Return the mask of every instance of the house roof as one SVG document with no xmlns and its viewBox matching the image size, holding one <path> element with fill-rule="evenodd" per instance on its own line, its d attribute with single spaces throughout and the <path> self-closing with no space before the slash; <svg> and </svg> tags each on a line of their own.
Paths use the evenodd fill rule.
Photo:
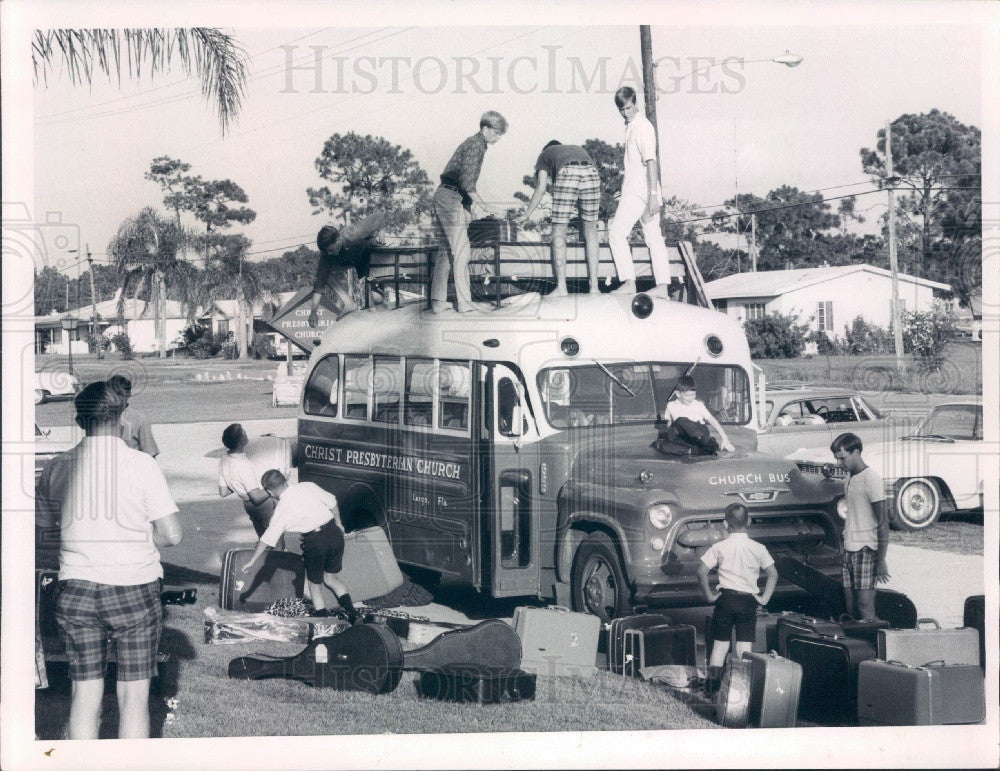
<svg viewBox="0 0 1000 771">
<path fill-rule="evenodd" d="M 868 272 L 890 277 L 890 271 L 867 264 L 753 272 L 733 274 L 707 283 L 705 289 L 709 298 L 714 300 L 737 297 L 775 297 L 816 284 L 841 278 L 859 272 Z M 917 284 L 941 291 L 950 291 L 950 285 L 919 278 L 911 275 L 901 273 L 897 275 L 900 281 Z"/>
</svg>

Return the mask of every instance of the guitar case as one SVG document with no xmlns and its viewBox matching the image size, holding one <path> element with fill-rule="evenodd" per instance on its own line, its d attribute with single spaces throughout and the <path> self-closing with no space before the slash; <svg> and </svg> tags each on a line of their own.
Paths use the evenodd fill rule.
<svg viewBox="0 0 1000 771">
<path fill-rule="evenodd" d="M 728 728 L 745 728 L 749 725 L 752 684 L 752 665 L 749 660 L 732 658 L 729 662 L 724 671 L 719 689 L 716 695 L 716 717 L 719 724 Z"/>
<path fill-rule="evenodd" d="M 314 687 L 348 691 L 362 691 L 375 694 L 389 693 L 397 687 L 402 675 L 403 653 L 399 638 L 384 625 L 359 624 L 334 635 L 313 640 L 298 654 L 288 657 L 271 657 L 247 656 L 234 659 L 229 663 L 228 674 L 231 679 L 256 680 L 271 678 L 284 678 L 298 680 Z"/>
<path fill-rule="evenodd" d="M 409 671 L 476 670 L 508 671 L 519 669 L 521 662 L 521 641 L 514 629 L 509 624 L 497 619 L 488 619 L 468 628 L 446 631 L 424 646 L 405 652 L 403 656 L 402 668 Z"/>
</svg>

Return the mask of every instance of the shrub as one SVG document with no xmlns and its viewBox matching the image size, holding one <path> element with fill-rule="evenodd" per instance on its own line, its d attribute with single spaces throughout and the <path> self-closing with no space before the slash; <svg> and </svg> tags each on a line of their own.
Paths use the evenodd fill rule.
<svg viewBox="0 0 1000 771">
<path fill-rule="evenodd" d="M 772 313 L 759 318 L 746 321 L 744 325 L 752 358 L 780 359 L 798 357 L 804 351 L 807 335 L 808 325 L 796 323 L 796 317 L 790 314 Z"/>
<path fill-rule="evenodd" d="M 860 316 L 856 316 L 850 326 L 845 326 L 843 348 L 845 353 L 853 355 L 863 355 L 889 353 L 893 352 L 894 348 L 893 337 L 891 331 L 870 323 Z"/>
<path fill-rule="evenodd" d="M 277 352 L 269 335 L 265 333 L 254 333 L 248 349 L 248 353 L 252 358 L 259 359 L 264 359 L 278 356 Z"/>
<path fill-rule="evenodd" d="M 108 350 L 111 344 L 111 342 L 108 337 L 98 333 L 99 334 L 88 334 L 86 338 L 89 353 L 100 353 L 102 354 Z"/>
<path fill-rule="evenodd" d="M 920 366 L 924 369 L 937 369 L 942 361 L 944 347 L 954 333 L 956 321 L 952 313 L 939 309 L 929 312 L 910 312 L 905 315 L 903 321 L 903 334 L 904 350 L 918 358 Z"/>
<path fill-rule="evenodd" d="M 811 333 L 806 337 L 807 341 L 815 343 L 817 347 L 817 353 L 820 355 L 837 355 L 841 353 L 842 346 L 839 341 L 830 338 L 825 331 L 816 331 Z"/>
<path fill-rule="evenodd" d="M 237 359 L 239 355 L 238 347 L 235 341 L 226 341 L 221 347 L 221 353 L 224 359 Z"/>
<path fill-rule="evenodd" d="M 110 342 L 119 353 L 123 359 L 130 360 L 134 358 L 134 353 L 131 341 L 127 333 L 123 331 L 116 334 L 111 337 Z"/>
</svg>

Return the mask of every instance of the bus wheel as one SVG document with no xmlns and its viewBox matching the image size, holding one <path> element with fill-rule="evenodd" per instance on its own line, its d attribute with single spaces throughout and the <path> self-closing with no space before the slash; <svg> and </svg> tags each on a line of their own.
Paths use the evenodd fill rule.
<svg viewBox="0 0 1000 771">
<path fill-rule="evenodd" d="M 628 586 L 614 545 L 609 536 L 599 531 L 588 535 L 579 548 L 575 557 L 572 575 L 572 589 L 573 609 L 580 612 L 586 612 L 596 615 L 604 622 L 629 613 L 631 609 Z"/>
</svg>

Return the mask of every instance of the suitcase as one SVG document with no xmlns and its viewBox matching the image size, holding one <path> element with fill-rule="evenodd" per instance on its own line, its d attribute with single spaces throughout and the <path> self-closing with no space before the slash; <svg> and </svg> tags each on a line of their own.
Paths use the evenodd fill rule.
<svg viewBox="0 0 1000 771">
<path fill-rule="evenodd" d="M 600 619 L 592 614 L 575 612 L 561 607 L 536 608 L 519 607 L 514 610 L 513 622 L 514 628 L 521 641 L 521 669 L 525 671 L 558 676 L 588 676 L 594 673 L 601 626 Z"/>
<path fill-rule="evenodd" d="M 624 635 L 627 630 L 666 624 L 670 624 L 670 619 L 666 615 L 655 613 L 644 613 L 613 619 L 610 623 L 605 625 L 607 631 L 606 650 L 608 669 L 615 674 L 622 674 L 624 666 Z"/>
<path fill-rule="evenodd" d="M 864 640 L 877 649 L 878 641 L 878 629 L 890 629 L 890 623 L 886 620 L 881 619 L 863 620 L 858 620 L 847 617 L 842 617 L 839 622 L 846 636 Z"/>
<path fill-rule="evenodd" d="M 787 642 L 787 658 L 800 664 L 802 668 L 802 677 L 798 717 L 822 724 L 833 725 L 855 722 L 857 710 L 858 665 L 863 661 L 875 658 L 875 649 L 865 641 L 853 638 L 816 635 L 791 635 Z"/>
<path fill-rule="evenodd" d="M 488 619 L 470 627 L 443 632 L 425 646 L 404 652 L 403 668 L 407 670 L 438 671 L 462 669 L 466 671 L 487 670 L 509 671 L 519 668 L 521 663 L 521 640 L 509 624 L 497 619 Z"/>
<path fill-rule="evenodd" d="M 801 688 L 802 668 L 798 663 L 773 653 L 759 653 L 751 652 L 743 654 L 743 659 L 750 663 L 750 679 L 749 726 L 760 728 L 776 728 L 795 727 Z"/>
<path fill-rule="evenodd" d="M 755 636 L 751 646 L 751 651 L 757 653 L 765 653 L 777 650 L 778 645 L 777 638 L 777 623 L 778 615 L 758 607 L 755 630 Z M 715 640 L 712 635 L 711 614 L 706 616 L 704 634 L 706 653 L 706 664 L 710 659 Z M 730 639 L 730 654 L 735 649 L 735 628 Z"/>
<path fill-rule="evenodd" d="M 745 728 L 749 725 L 751 682 L 751 663 L 747 660 L 734 658 L 729 660 L 722 677 L 718 692 L 715 697 L 716 722 L 725 727 L 732 728 Z"/>
<path fill-rule="evenodd" d="M 952 665 L 933 662 L 924 667 L 933 672 L 940 683 L 941 701 L 941 724 L 969 724 L 980 723 L 985 720 L 985 682 L 982 669 L 977 665 Z"/>
<path fill-rule="evenodd" d="M 845 636 L 842 626 L 835 622 L 820 619 L 800 613 L 790 612 L 783 612 L 777 618 L 776 622 L 777 652 L 783 656 L 787 656 L 787 647 L 789 638 L 794 635 L 823 635 L 831 637 L 841 637 Z"/>
<path fill-rule="evenodd" d="M 227 552 L 224 558 L 220 580 L 219 605 L 222 609 L 255 612 L 263 611 L 275 601 L 282 598 L 303 596 L 304 570 L 301 555 L 283 551 L 269 550 L 257 564 L 256 570 L 244 576 L 240 569 L 250 561 L 253 549 L 232 549 Z"/>
<path fill-rule="evenodd" d="M 976 629 L 979 636 L 979 656 L 980 666 L 985 673 L 985 595 L 975 595 L 965 599 L 963 614 L 963 627 Z"/>
<path fill-rule="evenodd" d="M 534 700 L 536 689 L 536 675 L 519 669 L 461 669 L 422 671 L 415 682 L 418 697 L 442 701 L 483 704 L 505 703 Z"/>
<path fill-rule="evenodd" d="M 350 589 L 352 601 L 363 601 L 385 595 L 401 586 L 404 579 L 384 530 L 377 526 L 354 531 L 345 535 L 345 543 L 343 565 L 339 578 Z"/>
<path fill-rule="evenodd" d="M 395 689 L 401 679 L 403 656 L 399 638 L 384 625 L 360 624 L 348 628 L 336 635 L 313 640 L 301 653 L 288 657 L 245 656 L 230 660 L 228 674 L 231 679 L 254 680 L 273 678 L 295 679 L 315 687 L 347 691 L 363 691 L 375 694 L 389 693 Z"/>
<path fill-rule="evenodd" d="M 858 717 L 861 725 L 903 726 L 934 725 L 941 724 L 941 690 L 933 672 L 923 667 L 913 667 L 897 662 L 872 660 L 860 662 L 858 669 Z"/>
<path fill-rule="evenodd" d="M 624 634 L 624 663 L 623 672 L 625 676 L 640 677 L 642 668 L 672 664 L 696 667 L 696 631 L 693 625 L 667 625 L 627 630 Z"/>
<path fill-rule="evenodd" d="M 985 719 L 985 685 L 979 665 L 947 665 L 934 663 L 924 666 L 910 666 L 895 661 L 886 662 L 874 660 L 860 663 L 858 685 L 858 714 L 861 725 L 934 725 L 979 723 Z"/>
<path fill-rule="evenodd" d="M 467 229 L 470 245 L 474 247 L 491 246 L 498 242 L 516 240 L 517 232 L 517 226 L 511 221 L 494 217 L 484 217 L 470 222 Z"/>
<path fill-rule="evenodd" d="M 934 619 L 919 619 L 918 624 L 933 624 L 934 629 L 922 628 L 899 630 L 878 630 L 878 658 L 885 661 L 898 661 L 911 666 L 921 666 L 932 661 L 940 661 L 946 664 L 980 664 L 978 631 L 971 628 L 942 629 Z"/>
</svg>

